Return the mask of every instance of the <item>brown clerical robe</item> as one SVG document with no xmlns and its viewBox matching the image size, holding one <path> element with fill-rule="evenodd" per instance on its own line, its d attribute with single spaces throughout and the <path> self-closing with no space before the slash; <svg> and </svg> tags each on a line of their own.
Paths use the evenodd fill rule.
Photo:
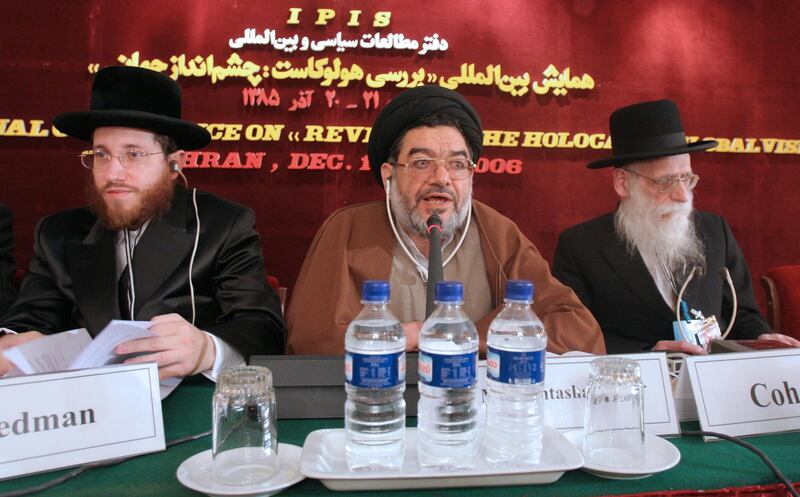
<svg viewBox="0 0 800 497">
<path fill-rule="evenodd" d="M 389 280 L 392 266 L 394 239 L 388 220 L 385 204 L 380 201 L 344 207 L 333 213 L 320 228 L 313 241 L 299 274 L 294 291 L 290 294 L 287 321 L 289 329 L 288 354 L 338 355 L 344 353 L 344 336 L 348 323 L 361 311 L 360 294 L 363 281 L 370 279 Z M 543 321 L 548 335 L 548 350 L 556 353 L 577 350 L 604 355 L 605 347 L 599 325 L 569 287 L 564 286 L 551 275 L 548 265 L 537 250 L 512 221 L 481 202 L 473 201 L 473 219 L 477 221 L 494 310 L 475 323 L 480 334 L 481 350 L 485 350 L 485 340 L 489 324 L 502 307 L 506 279 L 529 279 L 535 285 L 534 310 Z"/>
</svg>

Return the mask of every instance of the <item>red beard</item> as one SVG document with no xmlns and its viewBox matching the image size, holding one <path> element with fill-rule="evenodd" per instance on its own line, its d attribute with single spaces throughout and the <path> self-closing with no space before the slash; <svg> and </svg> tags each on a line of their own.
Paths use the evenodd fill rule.
<svg viewBox="0 0 800 497">
<path fill-rule="evenodd" d="M 174 183 L 169 177 L 169 171 L 165 167 L 163 176 L 152 186 L 144 190 L 135 189 L 129 185 L 124 186 L 139 194 L 139 201 L 134 207 L 125 209 L 110 205 L 106 201 L 102 195 L 102 191 L 115 186 L 123 186 L 119 183 L 106 183 L 101 189 L 96 185 L 93 176 L 89 173 L 85 182 L 85 197 L 90 208 L 97 216 L 107 229 L 116 231 L 123 229 L 139 229 L 147 220 L 159 218 L 169 211 L 174 193 Z"/>
</svg>

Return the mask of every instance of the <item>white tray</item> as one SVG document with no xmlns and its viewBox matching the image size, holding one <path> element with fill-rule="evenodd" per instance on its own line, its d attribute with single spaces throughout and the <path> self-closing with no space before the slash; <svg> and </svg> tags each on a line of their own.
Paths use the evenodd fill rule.
<svg viewBox="0 0 800 497">
<path fill-rule="evenodd" d="M 306 477 L 318 479 L 329 489 L 338 491 L 400 489 L 441 488 L 523 485 L 552 483 L 560 478 L 565 471 L 580 468 L 584 463 L 582 455 L 564 436 L 552 428 L 545 426 L 543 436 L 543 450 L 540 464 L 520 467 L 494 467 L 485 462 L 481 453 L 476 459 L 476 465 L 472 469 L 456 471 L 421 470 L 417 462 L 417 428 L 406 428 L 406 453 L 403 471 L 349 471 L 346 464 L 344 445 L 344 429 L 323 429 L 310 433 L 304 443 L 301 462 L 301 471 Z"/>
</svg>

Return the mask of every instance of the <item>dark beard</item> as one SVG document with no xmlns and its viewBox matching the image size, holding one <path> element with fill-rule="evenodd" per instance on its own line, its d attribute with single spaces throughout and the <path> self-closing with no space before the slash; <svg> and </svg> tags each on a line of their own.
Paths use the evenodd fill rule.
<svg viewBox="0 0 800 497">
<path fill-rule="evenodd" d="M 415 205 L 408 202 L 405 196 L 401 194 L 396 184 L 392 183 L 389 191 L 391 210 L 400 226 L 409 234 L 416 234 L 426 239 L 430 237 L 427 226 L 427 219 L 422 218 L 419 212 L 415 210 Z M 472 191 L 470 187 L 467 197 L 460 207 L 443 223 L 442 234 L 445 240 L 449 240 L 466 220 L 468 211 L 471 207 Z M 424 191 L 420 196 L 435 192 L 446 192 L 454 199 L 458 198 L 452 189 L 432 187 Z M 441 214 L 441 210 L 434 210 L 436 214 Z"/>
<path fill-rule="evenodd" d="M 125 229 L 132 230 L 140 228 L 147 220 L 160 218 L 169 211 L 174 193 L 174 185 L 165 168 L 165 174 L 156 184 L 141 192 L 139 204 L 132 209 L 124 210 L 111 208 L 102 197 L 100 190 L 95 183 L 91 173 L 87 175 L 84 187 L 86 200 L 89 207 L 107 229 L 115 231 Z"/>
</svg>

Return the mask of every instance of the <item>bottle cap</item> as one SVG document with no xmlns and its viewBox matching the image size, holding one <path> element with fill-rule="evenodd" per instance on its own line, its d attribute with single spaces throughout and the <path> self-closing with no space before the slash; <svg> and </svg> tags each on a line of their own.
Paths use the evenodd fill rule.
<svg viewBox="0 0 800 497">
<path fill-rule="evenodd" d="M 506 291 L 505 298 L 509 300 L 518 301 L 527 301 L 529 302 L 533 300 L 534 286 L 532 282 L 527 280 L 508 280 L 506 286 Z"/>
<path fill-rule="evenodd" d="M 379 280 L 366 280 L 362 286 L 362 297 L 364 301 L 371 302 L 388 302 L 390 297 L 390 286 L 387 281 Z"/>
<path fill-rule="evenodd" d="M 458 303 L 463 302 L 463 283 L 456 281 L 441 281 L 436 283 L 435 294 L 435 298 L 437 302 Z"/>
</svg>

